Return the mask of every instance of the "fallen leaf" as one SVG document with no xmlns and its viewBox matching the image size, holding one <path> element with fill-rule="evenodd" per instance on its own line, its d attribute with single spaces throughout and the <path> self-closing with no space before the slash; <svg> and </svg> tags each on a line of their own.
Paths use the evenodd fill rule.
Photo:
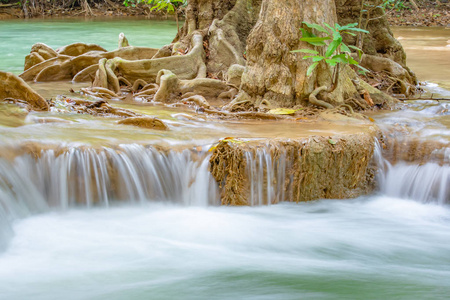
<svg viewBox="0 0 450 300">
<path fill-rule="evenodd" d="M 269 114 L 282 115 L 289 115 L 293 114 L 301 109 L 295 109 L 279 108 L 275 108 L 277 109 L 273 109 L 268 112 Z"/>
<path fill-rule="evenodd" d="M 374 106 L 373 100 L 372 100 L 368 91 L 364 91 L 364 98 L 367 103 L 370 107 Z"/>
</svg>

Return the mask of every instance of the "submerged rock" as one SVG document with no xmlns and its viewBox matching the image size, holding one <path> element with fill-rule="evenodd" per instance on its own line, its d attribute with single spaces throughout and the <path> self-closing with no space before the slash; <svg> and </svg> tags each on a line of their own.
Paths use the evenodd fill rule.
<svg viewBox="0 0 450 300">
<path fill-rule="evenodd" d="M 133 117 L 131 118 L 127 118 L 122 120 L 118 122 L 118 124 L 127 125 L 131 125 L 143 128 L 153 129 L 160 130 L 169 130 L 168 126 L 162 121 L 156 118 L 150 117 Z"/>
</svg>

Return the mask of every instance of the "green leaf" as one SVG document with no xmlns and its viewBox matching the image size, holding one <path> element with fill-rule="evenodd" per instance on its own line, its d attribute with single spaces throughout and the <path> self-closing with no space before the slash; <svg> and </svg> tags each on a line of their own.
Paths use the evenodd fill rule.
<svg viewBox="0 0 450 300">
<path fill-rule="evenodd" d="M 315 50 L 309 49 L 300 49 L 291 51 L 293 53 L 299 53 L 299 52 L 301 53 L 316 54 L 316 55 L 320 53 L 319 52 Z"/>
<path fill-rule="evenodd" d="M 368 73 L 372 72 L 371 71 L 365 68 L 358 64 L 359 65 L 355 65 L 364 72 L 363 73 L 363 74 Z"/>
<path fill-rule="evenodd" d="M 355 50 L 359 52 L 364 52 L 359 48 L 357 47 L 352 45 L 348 45 L 348 47 Z"/>
<path fill-rule="evenodd" d="M 319 63 L 317 62 L 313 63 L 307 70 L 307 76 L 310 76 L 315 68 L 316 68 Z"/>
<path fill-rule="evenodd" d="M 343 43 L 341 45 L 341 52 L 346 52 L 351 53 L 351 51 L 347 45 Z"/>
<path fill-rule="evenodd" d="M 359 65 L 359 63 L 351 57 L 349 57 L 349 64 L 355 65 Z"/>
<path fill-rule="evenodd" d="M 330 40 L 330 37 L 304 37 L 300 38 L 300 41 L 304 41 L 310 43 L 317 42 L 315 43 L 319 42 L 322 42 L 326 40 Z"/>
<path fill-rule="evenodd" d="M 331 27 L 328 23 L 324 22 L 324 25 L 328 28 L 333 32 L 337 31 L 336 30 L 335 28 Z"/>
<path fill-rule="evenodd" d="M 358 53 L 358 54 L 360 61 L 363 53 L 363 51 L 361 49 L 355 46 L 351 45 L 348 46 L 348 47 L 357 51 Z"/>
<path fill-rule="evenodd" d="M 302 33 L 302 37 L 315 37 L 317 36 L 309 32 L 305 29 L 304 28 L 300 28 L 300 30 Z"/>
<path fill-rule="evenodd" d="M 332 139 L 329 139 L 328 142 L 332 145 L 338 144 L 336 143 L 338 142 Z"/>
<path fill-rule="evenodd" d="M 316 57 L 317 56 L 307 55 L 309 56 L 305 56 L 301 58 L 305 60 L 306 59 L 307 59 Z"/>
<path fill-rule="evenodd" d="M 351 32 L 345 31 L 343 33 L 353 36 L 355 36 L 357 35 Z"/>
<path fill-rule="evenodd" d="M 334 67 L 335 66 L 340 62 L 339 60 L 335 59 L 330 58 L 332 59 L 327 59 L 325 60 L 327 64 L 328 64 Z"/>
<path fill-rule="evenodd" d="M 313 62 L 317 62 L 321 61 L 325 59 L 325 57 L 321 56 L 314 56 L 312 60 Z"/>
<path fill-rule="evenodd" d="M 340 29 L 341 31 L 346 30 L 351 28 L 355 28 L 358 24 L 359 23 L 351 23 L 340 27 Z"/>
<path fill-rule="evenodd" d="M 327 34 L 329 34 L 329 33 L 326 29 L 321 26 L 317 24 L 313 24 L 305 22 L 303 22 L 307 27 L 315 29 L 321 32 L 323 32 Z"/>
<path fill-rule="evenodd" d="M 359 28 L 349 28 L 346 30 L 361 32 L 365 33 L 369 33 L 369 31 Z"/>
<path fill-rule="evenodd" d="M 328 40 L 329 38 L 311 37 L 307 38 L 301 38 L 300 41 L 303 41 L 307 42 L 312 45 L 317 46 L 326 46 L 326 42 L 325 44 L 324 40 Z"/>
<path fill-rule="evenodd" d="M 328 47 L 326 52 L 325 57 L 330 57 L 336 50 L 341 44 L 342 42 L 342 37 L 339 37 L 339 38 L 332 41 Z"/>
<path fill-rule="evenodd" d="M 339 63 L 349 64 L 347 63 L 349 63 L 349 59 L 348 59 L 346 54 L 342 53 L 341 54 L 335 55 L 330 59 Z M 351 57 L 350 58 L 351 60 Z"/>
</svg>

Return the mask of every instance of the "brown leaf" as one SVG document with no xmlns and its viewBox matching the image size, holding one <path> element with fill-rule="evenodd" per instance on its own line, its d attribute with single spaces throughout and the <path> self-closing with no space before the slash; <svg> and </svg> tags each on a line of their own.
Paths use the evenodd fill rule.
<svg viewBox="0 0 450 300">
<path fill-rule="evenodd" d="M 368 91 L 364 91 L 364 98 L 367 103 L 370 107 L 373 107 L 374 105 L 373 100 L 372 100 Z"/>
</svg>

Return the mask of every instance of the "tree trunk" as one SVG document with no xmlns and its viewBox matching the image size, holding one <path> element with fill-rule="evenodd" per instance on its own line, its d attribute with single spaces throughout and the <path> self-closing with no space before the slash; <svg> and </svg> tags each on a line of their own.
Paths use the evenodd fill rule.
<svg viewBox="0 0 450 300">
<path fill-rule="evenodd" d="M 274 0 L 265 0 L 262 5 L 259 19 L 248 37 L 247 52 L 247 66 L 242 78 L 241 91 L 235 103 L 249 102 L 255 106 L 286 107 L 305 104 L 310 94 L 315 90 L 320 87 L 322 101 L 314 103 L 324 107 L 331 107 L 344 104 L 347 99 L 361 100 L 360 92 L 353 82 L 357 80 L 356 75 L 348 66 L 342 69 L 335 91 L 328 93 L 324 91 L 332 85 L 333 70 L 326 63 L 321 63 L 309 77 L 306 73 L 308 68 L 312 63 L 310 59 L 306 60 L 302 59 L 303 54 L 294 53 L 290 51 L 297 49 L 312 48 L 309 44 L 299 41 L 300 35 L 299 29 L 303 26 L 302 22 L 321 24 L 325 23 L 332 24 L 337 23 L 337 19 L 334 0 L 286 0 L 281 2 Z M 376 93 L 375 89 L 365 86 L 369 93 Z"/>
<path fill-rule="evenodd" d="M 186 11 L 186 18 L 185 23 L 175 41 L 180 43 L 175 48 L 187 47 L 191 39 L 191 35 L 195 33 L 200 33 L 204 37 L 207 47 L 207 73 L 214 77 L 223 79 L 229 67 L 234 64 L 246 65 L 244 57 L 247 38 L 257 19 L 262 0 L 227 0 L 223 1 L 207 0 L 194 0 L 189 2 Z"/>
</svg>

